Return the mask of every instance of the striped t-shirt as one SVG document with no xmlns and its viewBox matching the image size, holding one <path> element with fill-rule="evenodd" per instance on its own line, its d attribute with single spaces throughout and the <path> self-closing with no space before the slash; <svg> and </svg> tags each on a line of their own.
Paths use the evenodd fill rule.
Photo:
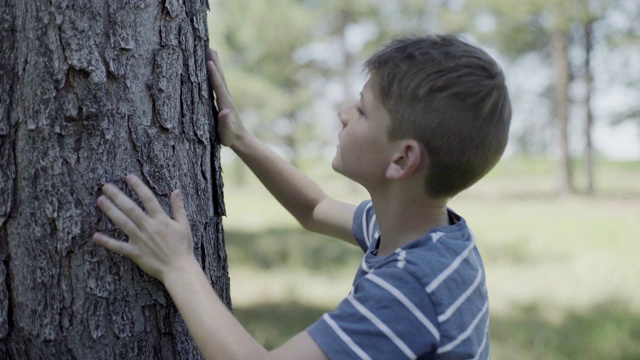
<svg viewBox="0 0 640 360">
<path fill-rule="evenodd" d="M 472 234 L 462 218 L 449 209 L 449 216 L 456 221 L 452 225 L 435 228 L 420 238 L 397 249 L 394 254 L 384 257 L 376 256 L 380 235 L 372 203 L 368 201 L 361 203 L 355 212 L 353 228 L 355 238 L 366 253 L 357 272 L 351 292 L 335 311 L 325 314 L 306 330 L 329 359 L 489 359 L 489 316 L 487 292 L 483 265 Z"/>
</svg>

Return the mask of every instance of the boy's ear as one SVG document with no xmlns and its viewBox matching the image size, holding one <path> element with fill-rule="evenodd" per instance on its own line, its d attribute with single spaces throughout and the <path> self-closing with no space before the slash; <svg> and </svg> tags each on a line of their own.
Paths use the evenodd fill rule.
<svg viewBox="0 0 640 360">
<path fill-rule="evenodd" d="M 427 155 L 422 146 L 415 140 L 410 139 L 408 140 L 402 140 L 399 144 L 388 166 L 386 173 L 387 178 L 396 180 L 406 178 L 410 176 L 421 169 L 422 164 L 427 160 Z"/>
</svg>

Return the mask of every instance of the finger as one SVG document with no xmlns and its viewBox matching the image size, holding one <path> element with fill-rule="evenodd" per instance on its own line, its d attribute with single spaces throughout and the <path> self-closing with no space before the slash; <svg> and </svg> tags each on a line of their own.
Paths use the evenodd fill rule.
<svg viewBox="0 0 640 360">
<path fill-rule="evenodd" d="M 132 200 L 115 186 L 111 184 L 105 184 L 102 189 L 103 194 L 107 196 L 110 203 L 115 204 L 114 209 L 108 208 L 117 217 L 118 214 L 132 221 L 138 228 L 142 229 L 147 218 L 147 216 L 141 208 Z M 114 211 L 118 209 L 118 212 Z"/>
<path fill-rule="evenodd" d="M 220 76 L 226 88 L 227 84 L 226 78 L 224 72 L 224 71 L 221 64 L 220 59 L 217 52 L 212 50 L 211 58 L 210 61 L 213 62 L 215 69 Z"/>
<path fill-rule="evenodd" d="M 227 86 L 224 80 L 218 70 L 213 64 L 210 60 L 207 65 L 211 73 L 210 79 L 213 87 L 218 105 L 221 109 L 230 108 L 234 107 L 233 100 L 230 94 Z"/>
<path fill-rule="evenodd" d="M 231 124 L 231 110 L 227 109 L 229 108 L 225 108 L 221 110 L 220 111 L 218 115 L 219 117 L 220 125 L 222 125 L 227 126 Z"/>
<path fill-rule="evenodd" d="M 140 229 L 138 225 L 124 212 L 119 208 L 106 196 L 100 196 L 97 200 L 97 204 L 100 209 L 126 234 L 131 238 L 136 237 L 140 234 Z M 138 207 L 138 211 L 143 212 L 139 209 Z M 137 208 L 135 204 L 132 205 Z"/>
<path fill-rule="evenodd" d="M 213 59 L 207 62 L 207 68 L 210 74 L 210 80 L 215 91 L 218 92 L 222 91 L 230 93 L 224 71 L 217 55 L 218 54 L 214 54 Z"/>
<path fill-rule="evenodd" d="M 113 252 L 132 258 L 135 253 L 135 249 L 133 244 L 127 242 L 119 241 L 97 231 L 93 236 L 93 240 L 99 245 Z"/>
<path fill-rule="evenodd" d="M 172 192 L 171 197 L 172 214 L 175 221 L 182 225 L 188 225 L 188 219 L 184 204 L 184 199 L 181 191 L 176 189 Z"/>
<path fill-rule="evenodd" d="M 210 48 L 208 48 L 206 52 L 207 60 L 209 60 L 213 61 L 214 58 L 217 53 L 214 49 Z"/>
<path fill-rule="evenodd" d="M 213 61 L 207 61 L 207 69 L 209 74 L 209 78 L 212 86 L 215 92 L 217 97 L 219 93 L 226 92 L 228 93 L 228 88 L 225 80 L 223 76 L 220 72 L 220 70 Z"/>
<path fill-rule="evenodd" d="M 208 60 L 206 66 L 207 68 L 208 78 L 211 85 L 214 89 L 215 90 L 217 85 L 214 78 L 216 72 L 215 65 L 212 60 Z"/>
<path fill-rule="evenodd" d="M 160 215 L 166 215 L 164 211 L 157 200 L 153 192 L 136 176 L 131 174 L 126 177 L 126 180 L 130 187 L 135 191 L 139 198 L 142 202 L 150 217 L 154 218 Z"/>
<path fill-rule="evenodd" d="M 218 116 L 217 131 L 219 137 L 220 143 L 225 146 L 230 146 L 233 142 L 233 135 L 230 135 L 233 130 L 229 116 L 230 112 L 228 109 L 224 109 L 219 112 Z"/>
</svg>

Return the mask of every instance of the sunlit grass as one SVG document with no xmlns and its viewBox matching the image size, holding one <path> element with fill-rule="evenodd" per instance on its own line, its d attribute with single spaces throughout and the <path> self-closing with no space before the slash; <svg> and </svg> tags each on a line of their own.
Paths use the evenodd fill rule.
<svg viewBox="0 0 640 360">
<path fill-rule="evenodd" d="M 452 201 L 450 206 L 466 218 L 476 235 L 487 272 L 492 314 L 492 349 L 494 359 L 609 359 L 640 358 L 640 247 L 640 163 L 598 163 L 596 188 L 600 191 L 594 196 L 556 196 L 554 167 L 549 160 L 514 159 L 503 162 L 481 182 Z M 362 255 L 360 251 L 339 241 L 304 232 L 250 174 L 243 186 L 226 178 L 225 195 L 228 217 L 224 222 L 231 277 L 231 291 L 236 315 L 254 336 L 268 347 L 277 346 L 312 323 L 322 312 L 332 310 L 349 290 L 352 278 Z M 341 199 L 357 202 L 367 196 L 363 190 L 332 173 L 328 164 L 313 162 L 302 164 L 311 177 L 322 183 L 330 194 Z M 578 188 L 582 187 L 584 177 L 577 175 Z"/>
</svg>

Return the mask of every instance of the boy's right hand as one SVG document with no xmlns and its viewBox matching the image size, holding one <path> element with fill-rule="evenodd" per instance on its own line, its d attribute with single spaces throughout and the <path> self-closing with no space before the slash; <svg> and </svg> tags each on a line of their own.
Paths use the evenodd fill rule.
<svg viewBox="0 0 640 360">
<path fill-rule="evenodd" d="M 218 118 L 218 133 L 220 137 L 220 141 L 223 145 L 231 147 L 247 132 L 240 119 L 232 97 L 229 91 L 219 59 L 216 51 L 212 49 L 208 49 L 207 54 L 207 66 L 208 76 L 214 90 L 216 97 L 216 101 L 219 109 Z"/>
<path fill-rule="evenodd" d="M 207 67 L 208 75 L 215 93 L 219 110 L 218 117 L 218 134 L 223 145 L 228 146 L 236 153 L 280 203 L 299 221 L 302 226 L 312 231 L 342 239 L 352 244 L 356 244 L 352 231 L 352 223 L 356 206 L 331 199 L 318 185 L 299 170 L 283 159 L 247 130 L 242 123 L 226 82 L 217 53 L 210 48 L 207 52 Z"/>
</svg>

